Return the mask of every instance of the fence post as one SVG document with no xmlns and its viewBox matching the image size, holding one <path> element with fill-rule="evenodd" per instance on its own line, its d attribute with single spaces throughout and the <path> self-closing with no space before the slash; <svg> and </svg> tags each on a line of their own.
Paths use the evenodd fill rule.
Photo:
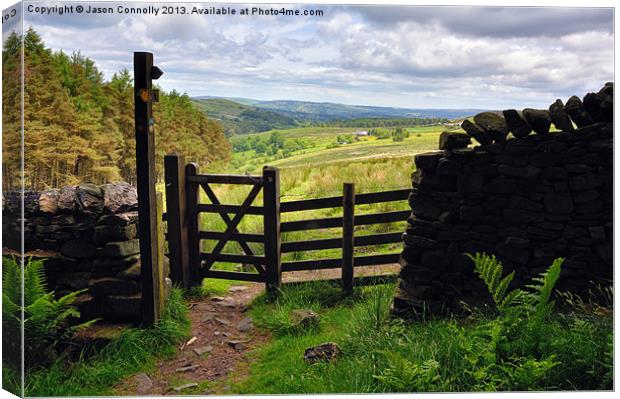
<svg viewBox="0 0 620 399">
<path fill-rule="evenodd" d="M 176 154 L 169 154 L 164 157 L 165 175 L 166 204 L 168 243 L 170 271 L 170 276 L 174 284 L 179 284 L 187 290 L 190 286 L 190 281 L 188 235 L 187 223 L 183 223 L 187 219 L 186 196 L 185 165 L 184 156 Z"/>
<path fill-rule="evenodd" d="M 350 294 L 353 288 L 354 272 L 354 222 L 355 200 L 355 185 L 352 183 L 344 183 L 343 188 L 343 223 L 342 270 L 342 289 L 346 294 Z"/>
<path fill-rule="evenodd" d="M 152 103 L 157 100 L 157 91 L 152 90 L 152 80 L 158 78 L 162 72 L 153 63 L 153 54 L 146 52 L 134 52 L 134 114 L 136 149 L 136 178 L 138 199 L 139 229 L 139 240 L 141 263 L 142 298 L 141 303 L 142 317 L 141 324 L 144 328 L 152 325 L 159 319 L 158 292 L 159 287 L 158 282 L 154 278 L 158 264 L 159 248 L 164 243 L 159 243 L 156 229 L 157 225 L 157 205 L 155 185 L 156 181 L 155 160 L 155 136 Z"/>
<path fill-rule="evenodd" d="M 186 212 L 183 223 L 186 227 L 187 233 L 187 245 L 189 268 L 189 286 L 201 286 L 202 280 L 200 277 L 200 268 L 201 264 L 200 253 L 199 226 L 199 215 L 198 211 L 199 197 L 198 183 L 193 182 L 189 183 L 187 178 L 198 175 L 198 165 L 195 163 L 188 163 L 185 167 L 185 179 L 186 183 L 185 188 L 186 208 Z"/>
<path fill-rule="evenodd" d="M 263 169 L 263 197 L 264 219 L 265 251 L 266 271 L 266 288 L 269 295 L 273 296 L 279 288 L 281 283 L 281 246 L 280 223 L 280 192 L 279 169 L 272 167 L 266 165 Z"/>
</svg>

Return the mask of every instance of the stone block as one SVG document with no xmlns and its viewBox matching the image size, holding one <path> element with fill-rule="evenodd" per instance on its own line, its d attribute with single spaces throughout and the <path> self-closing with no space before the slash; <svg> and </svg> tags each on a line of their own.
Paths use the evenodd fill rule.
<svg viewBox="0 0 620 399">
<path fill-rule="evenodd" d="M 437 175 L 442 176 L 459 175 L 462 170 L 462 164 L 445 158 L 441 158 L 438 162 L 436 171 Z"/>
<path fill-rule="evenodd" d="M 103 210 L 103 192 L 98 186 L 88 183 L 77 185 L 76 192 L 76 204 L 81 213 L 91 216 L 97 216 L 101 214 Z"/>
<path fill-rule="evenodd" d="M 506 194 L 514 192 L 516 188 L 516 182 L 514 179 L 503 176 L 498 176 L 487 183 L 482 191 L 489 193 L 498 194 Z"/>
<path fill-rule="evenodd" d="M 434 151 L 436 152 L 431 152 L 419 154 L 414 157 L 414 162 L 417 168 L 422 170 L 426 172 L 434 173 L 436 169 L 437 164 L 440 158 L 442 158 L 444 154 L 443 151 Z"/>
<path fill-rule="evenodd" d="M 112 242 L 107 242 L 103 247 L 98 248 L 97 252 L 98 256 L 107 257 L 127 257 L 138 254 L 140 253 L 139 240 L 134 238 L 133 240 Z"/>
<path fill-rule="evenodd" d="M 139 292 L 137 283 L 133 281 L 129 281 L 110 277 L 91 280 L 89 286 L 89 293 L 96 297 L 115 295 L 131 295 L 136 294 Z"/>
<path fill-rule="evenodd" d="M 103 210 L 109 213 L 121 213 L 134 210 L 137 210 L 138 199 L 137 198 L 137 192 L 136 188 L 125 182 L 117 182 L 115 183 L 105 184 L 101 186 L 101 188 L 103 195 Z"/>
<path fill-rule="evenodd" d="M 583 104 L 580 98 L 576 96 L 571 96 L 565 105 L 564 109 L 571 119 L 578 127 L 585 126 L 594 123 L 590 117 L 586 112 L 583 106 Z"/>
<path fill-rule="evenodd" d="M 136 294 L 134 295 L 115 295 L 106 297 L 104 302 L 105 304 L 105 311 L 109 318 L 123 320 L 139 320 L 141 313 L 141 294 Z"/>
<path fill-rule="evenodd" d="M 508 133 L 508 126 L 506 125 L 506 121 L 503 116 L 495 112 L 483 112 L 475 115 L 474 120 L 475 124 L 485 131 L 494 141 L 498 142 L 502 142 L 506 141 L 506 137 Z"/>
<path fill-rule="evenodd" d="M 549 133 L 549 129 L 551 124 L 551 119 L 548 110 L 540 110 L 528 108 L 523 110 L 523 115 L 524 117 L 535 132 L 540 135 L 545 135 Z"/>
<path fill-rule="evenodd" d="M 60 251 L 64 256 L 74 258 L 91 258 L 95 256 L 96 252 L 94 244 L 90 240 L 78 239 L 67 241 L 61 246 Z"/>
<path fill-rule="evenodd" d="M 48 190 L 41 193 L 38 200 L 39 204 L 39 211 L 46 214 L 51 215 L 58 213 L 58 204 L 59 194 L 58 190 Z"/>
<path fill-rule="evenodd" d="M 426 237 L 414 235 L 411 235 L 404 232 L 403 236 L 403 240 L 405 244 L 413 247 L 424 248 L 430 248 L 434 247 L 437 243 L 437 241 Z"/>
<path fill-rule="evenodd" d="M 110 224 L 96 225 L 94 228 L 93 240 L 96 245 L 103 245 L 108 242 L 117 241 L 126 241 L 135 238 L 137 233 L 137 224 L 131 224 L 123 226 Z"/>
<path fill-rule="evenodd" d="M 549 114 L 552 122 L 556 128 L 562 131 L 569 132 L 573 132 L 574 128 L 571 120 L 568 114 L 564 109 L 564 105 L 561 99 L 557 99 L 554 103 L 549 106 Z"/>
<path fill-rule="evenodd" d="M 574 208 L 572 197 L 569 193 L 553 192 L 554 193 L 549 193 L 544 196 L 545 209 L 552 214 L 569 214 L 573 212 Z"/>
<path fill-rule="evenodd" d="M 493 139 L 486 131 L 474 123 L 466 119 L 461 123 L 461 128 L 470 136 L 477 141 L 482 145 L 487 145 L 492 143 Z"/>
<path fill-rule="evenodd" d="M 471 138 L 467 135 L 462 133 L 446 132 L 442 132 L 439 139 L 439 150 L 450 150 L 455 149 L 466 148 L 471 142 Z"/>
<path fill-rule="evenodd" d="M 437 219 L 441 212 L 440 208 L 436 206 L 435 202 L 429 199 L 423 197 L 419 195 L 410 195 L 409 199 L 409 203 L 412 209 L 413 214 L 417 217 L 429 220 L 433 220 Z"/>
<path fill-rule="evenodd" d="M 521 112 L 513 109 L 503 111 L 504 118 L 508 129 L 512 133 L 515 138 L 525 138 L 530 134 L 532 130 L 529 124 L 523 116 Z"/>
<path fill-rule="evenodd" d="M 139 261 L 138 261 L 127 268 L 119 272 L 116 276 L 121 279 L 124 280 L 135 281 L 139 281 L 141 278 L 141 265 Z"/>
</svg>

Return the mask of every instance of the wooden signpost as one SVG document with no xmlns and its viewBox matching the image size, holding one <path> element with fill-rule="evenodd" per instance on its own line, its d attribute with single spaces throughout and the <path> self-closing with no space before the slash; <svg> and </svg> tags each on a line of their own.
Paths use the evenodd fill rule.
<svg viewBox="0 0 620 399">
<path fill-rule="evenodd" d="M 158 234 L 158 226 L 157 199 L 155 189 L 156 178 L 155 169 L 155 141 L 154 122 L 152 110 L 152 103 L 158 101 L 158 92 L 152 88 L 152 80 L 160 77 L 163 72 L 153 64 L 153 54 L 146 52 L 134 52 L 134 82 L 136 161 L 139 225 L 139 234 L 141 261 L 142 304 L 142 326 L 147 327 L 153 324 L 159 319 L 162 310 L 163 280 L 163 261 L 160 249 L 163 245 Z"/>
</svg>

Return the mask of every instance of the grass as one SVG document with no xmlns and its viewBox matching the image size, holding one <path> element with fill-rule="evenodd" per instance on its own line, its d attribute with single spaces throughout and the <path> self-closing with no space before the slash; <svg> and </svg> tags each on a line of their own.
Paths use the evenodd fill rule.
<svg viewBox="0 0 620 399">
<path fill-rule="evenodd" d="M 187 318 L 187 308 L 182 296 L 181 290 L 174 288 L 167 303 L 164 316 L 155 326 L 147 329 L 128 329 L 122 332 L 119 338 L 106 346 L 99 352 L 90 357 L 81 357 L 76 361 L 60 360 L 48 367 L 30 371 L 26 374 L 25 389 L 26 396 L 112 396 L 116 394 L 113 387 L 123 379 L 137 372 L 152 370 L 155 366 L 155 359 L 172 356 L 176 350 L 176 345 L 184 339 L 189 332 L 189 322 Z"/>
<path fill-rule="evenodd" d="M 310 127 L 277 130 L 285 139 L 306 138 L 312 145 L 308 148 L 292 152 L 291 156 L 284 158 L 259 154 L 252 150 L 243 152 L 234 153 L 230 166 L 224 171 L 232 173 L 258 173 L 263 165 L 267 164 L 281 168 L 312 166 L 319 166 L 326 163 L 343 162 L 356 162 L 371 159 L 411 156 L 421 152 L 437 149 L 440 132 L 447 130 L 443 125 L 434 125 L 430 126 L 417 126 L 405 128 L 411 136 L 400 142 L 393 142 L 391 138 L 381 139 L 372 136 L 359 138 L 351 144 L 337 145 L 336 138 L 340 135 L 351 135 L 360 128 Z M 273 131 L 256 134 L 260 136 L 269 136 Z"/>
<path fill-rule="evenodd" d="M 598 316 L 579 310 L 554 314 L 547 322 L 541 336 L 541 352 L 530 356 L 505 358 L 498 353 L 495 331 L 496 316 L 477 314 L 465 319 L 433 319 L 410 323 L 391 319 L 389 314 L 394 289 L 392 285 L 356 288 L 353 297 L 341 297 L 338 288 L 326 282 L 313 282 L 283 288 L 282 296 L 273 303 L 266 303 L 262 297 L 257 299 L 252 311 L 256 324 L 274 332 L 272 341 L 257 350 L 246 380 L 232 382 L 232 392 L 242 394 L 371 393 L 404 392 L 459 392 L 474 391 L 611 389 L 613 378 L 612 316 Z M 304 349 L 328 341 L 337 342 L 342 350 L 342 357 L 333 363 L 304 364 L 303 357 Z M 322 315 L 319 331 L 296 331 L 288 328 L 290 311 L 299 308 L 309 308 Z"/>
</svg>

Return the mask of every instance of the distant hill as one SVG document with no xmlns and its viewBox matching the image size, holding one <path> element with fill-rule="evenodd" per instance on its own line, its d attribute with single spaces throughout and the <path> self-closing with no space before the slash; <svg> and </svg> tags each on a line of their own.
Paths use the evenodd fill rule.
<svg viewBox="0 0 620 399">
<path fill-rule="evenodd" d="M 225 98 L 206 96 L 193 97 L 198 107 L 205 112 L 208 116 L 221 122 L 227 135 L 235 135 L 266 131 L 272 129 L 283 129 L 309 123 L 320 123 L 369 118 L 400 119 L 405 118 L 454 119 L 467 117 L 482 111 L 481 109 L 422 109 L 355 105 L 288 100 L 266 101 L 246 98 L 230 97 Z"/>
<path fill-rule="evenodd" d="M 409 108 L 387 107 L 360 105 L 350 105 L 337 103 L 288 100 L 277 100 L 269 101 L 235 97 L 220 98 L 226 99 L 237 103 L 275 112 L 302 121 L 329 121 L 362 118 L 414 118 L 418 117 L 429 118 L 440 118 L 455 119 L 469 116 L 485 110 L 479 109 L 444 109 L 422 108 Z M 193 98 L 197 100 L 208 99 L 217 99 L 219 97 L 201 96 Z"/>
<path fill-rule="evenodd" d="M 270 110 L 298 119 L 314 121 L 326 121 L 365 118 L 445 118 L 452 119 L 471 115 L 481 111 L 473 109 L 416 109 L 389 107 L 337 104 L 338 103 L 321 103 L 301 101 L 281 100 L 276 101 L 263 101 L 253 104 L 257 107 Z"/>
<path fill-rule="evenodd" d="M 284 129 L 297 126 L 296 120 L 288 116 L 282 114 L 259 108 L 228 99 L 218 98 L 194 98 L 193 100 L 197 107 L 209 117 L 220 122 L 227 136 L 240 135 L 271 130 L 272 129 Z"/>
</svg>

